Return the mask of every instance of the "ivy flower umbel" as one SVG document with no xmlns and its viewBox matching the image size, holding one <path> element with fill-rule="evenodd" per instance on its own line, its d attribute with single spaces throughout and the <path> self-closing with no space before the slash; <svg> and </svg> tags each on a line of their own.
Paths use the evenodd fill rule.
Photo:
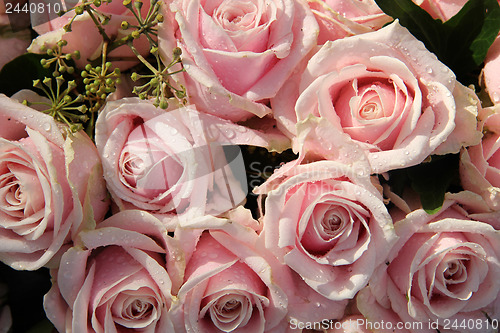
<svg viewBox="0 0 500 333">
<path fill-rule="evenodd" d="M 52 74 L 53 77 L 58 77 L 62 73 L 66 72 L 70 74 L 74 73 L 75 68 L 67 63 L 67 62 L 73 59 L 80 59 L 80 52 L 76 51 L 72 53 L 67 54 L 63 52 L 63 47 L 67 45 L 67 40 L 59 40 L 54 47 L 47 49 L 43 45 L 42 50 L 46 52 L 46 54 L 51 58 L 45 59 L 41 59 L 40 63 L 44 68 L 48 68 L 54 64 L 55 66 L 55 70 Z"/>
<path fill-rule="evenodd" d="M 185 99 L 186 95 L 185 88 L 181 85 L 180 89 L 178 89 L 169 82 L 169 76 L 177 73 L 183 71 L 183 69 L 172 72 L 168 71 L 175 65 L 181 62 L 180 56 L 181 52 L 180 48 L 175 48 L 173 51 L 173 60 L 166 66 L 164 66 L 159 56 L 157 47 L 153 47 L 150 52 L 156 59 L 157 68 L 154 67 L 138 54 L 136 54 L 152 73 L 153 74 L 139 74 L 135 72 L 131 75 L 132 80 L 136 81 L 140 79 L 149 79 L 149 81 L 143 85 L 134 87 L 133 92 L 142 99 L 146 99 L 148 95 L 154 97 L 154 105 L 163 109 L 168 108 L 168 98 L 172 97 L 172 91 L 176 98 L 180 100 L 183 104 L 187 104 Z"/>
<path fill-rule="evenodd" d="M 83 129 L 83 123 L 89 120 L 87 115 L 85 115 L 87 107 L 81 104 L 84 99 L 82 95 L 78 95 L 75 99 L 69 94 L 78 86 L 74 80 L 67 82 L 66 88 L 62 88 L 65 80 L 62 76 L 55 77 L 56 86 L 54 90 L 53 85 L 53 79 L 45 77 L 43 80 L 38 79 L 33 81 L 33 86 L 43 91 L 49 99 L 49 102 L 33 102 L 23 101 L 23 104 L 28 105 L 38 105 L 47 106 L 47 109 L 40 111 L 51 116 L 57 121 L 67 124 L 72 132 L 76 132 Z"/>
</svg>

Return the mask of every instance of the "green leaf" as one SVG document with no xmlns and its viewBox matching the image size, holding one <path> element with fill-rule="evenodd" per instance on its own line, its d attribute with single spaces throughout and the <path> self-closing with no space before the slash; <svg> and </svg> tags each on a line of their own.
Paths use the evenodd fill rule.
<svg viewBox="0 0 500 333">
<path fill-rule="evenodd" d="M 408 176 L 412 187 L 419 195 L 423 209 L 429 214 L 433 214 L 439 211 L 444 201 L 445 194 L 450 188 L 450 187 L 458 177 L 458 154 L 451 154 L 440 156 L 432 156 L 431 161 L 423 163 L 407 169 Z"/>
<path fill-rule="evenodd" d="M 375 0 L 382 11 L 395 19 L 399 19 L 399 23 L 406 28 L 418 39 L 423 42 L 428 50 L 437 54 L 443 42 L 443 36 L 441 32 L 441 28 L 442 22 L 439 20 L 434 20 L 431 15 L 410 0 Z"/>
<path fill-rule="evenodd" d="M 391 17 L 399 19 L 400 24 L 406 27 L 415 37 L 423 42 L 428 50 L 436 54 L 440 61 L 449 66 L 463 84 L 477 84 L 477 77 L 476 72 L 486 56 L 488 50 L 500 30 L 500 7 L 496 0 L 469 0 L 456 15 L 444 23 L 439 20 L 435 20 L 426 12 L 410 0 L 375 0 L 381 9 Z"/>
<path fill-rule="evenodd" d="M 451 68 L 452 68 L 457 76 L 461 76 L 465 73 L 469 72 L 478 66 L 472 58 L 473 50 L 472 52 L 471 45 L 480 32 L 485 16 L 484 1 L 468 1 L 457 14 L 444 23 L 441 28 L 442 34 L 447 35 L 446 42 L 441 48 L 438 57 Z"/>
<path fill-rule="evenodd" d="M 473 52 L 472 57 L 476 64 L 479 65 L 483 62 L 485 58 L 489 48 L 496 38 L 500 30 L 500 8 L 499 4 L 497 0 L 485 0 L 486 14 L 485 18 L 484 23 L 480 32 L 476 38 L 471 44 L 471 48 Z"/>
<path fill-rule="evenodd" d="M 42 92 L 33 88 L 33 80 L 38 79 L 42 79 L 45 77 L 51 77 L 52 73 L 49 69 L 44 69 L 40 63 L 41 58 L 46 58 L 49 56 L 30 53 L 25 54 L 20 56 L 8 63 L 0 70 L 0 92 L 10 96 L 22 89 L 27 89 L 36 90 L 40 95 Z"/>
</svg>

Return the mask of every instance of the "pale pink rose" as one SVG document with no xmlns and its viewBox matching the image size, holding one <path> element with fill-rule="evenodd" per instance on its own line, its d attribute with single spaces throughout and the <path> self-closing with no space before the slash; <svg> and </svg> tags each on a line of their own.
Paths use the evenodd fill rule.
<svg viewBox="0 0 500 333">
<path fill-rule="evenodd" d="M 182 274 L 175 267 L 175 256 L 180 254 L 179 250 L 168 236 L 165 228 L 161 222 L 146 212 L 131 210 L 114 215 L 101 223 L 97 229 L 82 231 L 80 235 L 80 242 L 63 254 L 59 268 L 52 271 L 53 285 L 44 298 L 44 306 L 47 316 L 59 332 L 97 332 L 95 333 L 134 331 L 163 333 L 173 331 L 168 311 L 174 301 L 171 292 L 173 286 L 169 274 Z"/>
<path fill-rule="evenodd" d="M 76 17 L 72 24 L 72 31 L 66 32 L 63 27 L 69 23 L 74 14 L 74 11 L 70 11 L 60 17 L 48 11 L 31 13 L 31 19 L 33 23 L 33 28 L 40 36 L 34 39 L 27 51 L 34 53 L 42 53 L 41 46 L 51 47 L 61 40 L 65 40 L 69 43 L 62 49 L 66 53 L 71 53 L 75 51 L 80 51 L 80 59 L 74 61 L 77 66 L 82 68 L 91 60 L 98 59 L 101 55 L 103 44 L 103 38 L 95 24 L 90 16 L 87 12 Z M 132 30 L 121 30 L 121 24 L 124 21 L 128 21 L 131 25 L 138 24 L 132 13 L 122 3 L 122 1 L 115 1 L 108 3 L 102 0 L 102 5 L 96 9 L 105 15 L 110 16 L 109 22 L 103 27 L 107 35 L 114 40 L 120 39 L 131 33 Z M 122 45 L 109 53 L 108 56 L 120 58 L 135 57 L 131 49 L 126 45 Z M 134 46 L 138 49 L 141 54 L 146 55 L 149 50 L 149 43 L 144 35 L 140 38 L 133 41 Z M 113 64 L 121 69 L 126 69 L 136 64 L 139 60 L 133 61 L 114 61 Z M 149 8 L 150 1 L 145 1 L 141 11 L 144 18 Z M 55 4 L 47 0 L 39 0 L 39 2 L 50 4 Z M 71 5 L 75 4 L 80 5 L 81 1 L 72 1 Z"/>
<path fill-rule="evenodd" d="M 460 171 L 461 181 L 464 189 L 472 191 L 481 195 L 491 208 L 496 210 L 500 210 L 500 108 L 496 107 L 484 109 L 480 115 L 482 119 L 481 124 L 484 135 L 480 144 L 468 148 L 462 152 L 461 156 Z"/>
<path fill-rule="evenodd" d="M 481 102 L 475 92 L 471 89 L 457 82 L 454 88 L 453 93 L 456 105 L 455 123 L 455 127 L 453 130 L 443 143 L 438 146 L 432 153 L 439 155 L 459 153 L 462 148 L 479 144 L 482 137 L 481 126 L 477 119 L 481 109 Z"/>
<path fill-rule="evenodd" d="M 411 0 L 416 4 L 426 11 L 435 19 L 439 19 L 444 22 L 448 20 L 452 17 L 458 13 L 468 0 Z"/>
<path fill-rule="evenodd" d="M 52 259 L 57 260 L 59 254 L 68 247 L 80 229 L 103 219 L 109 205 L 99 158 L 95 146 L 84 132 L 68 133 L 68 129 L 57 124 L 52 117 L 39 112 L 1 94 L 0 97 L 0 260 L 18 270 L 34 270 L 46 265 Z"/>
<path fill-rule="evenodd" d="M 328 119 L 332 132 L 345 133 L 367 153 L 373 172 L 378 173 L 419 164 L 440 145 L 450 134 L 455 126 L 456 103 L 453 93 L 456 82 L 454 74 L 405 29 L 398 22 L 394 23 L 375 32 L 349 37 L 326 43 L 309 61 L 303 74 L 292 77 L 271 102 L 276 117 L 282 129 L 292 137 L 298 133 L 295 127 L 298 121 L 303 129 L 310 130 L 314 123 L 310 121 L 316 117 Z M 315 142 L 317 147 L 325 142 Z"/>
<path fill-rule="evenodd" d="M 485 207 L 481 197 L 471 192 L 461 192 L 456 194 L 448 194 L 442 208 L 437 214 L 429 215 L 422 208 L 411 212 L 394 224 L 399 240 L 393 249 L 386 265 L 380 266 L 371 279 L 368 288 L 362 292 L 357 305 L 362 314 L 371 321 L 378 322 L 383 319 L 393 322 L 422 322 L 424 326 L 420 328 L 413 326 L 399 332 L 436 332 L 436 328 L 442 329 L 446 318 L 452 321 L 466 319 L 482 320 L 483 326 L 470 325 L 465 332 L 487 332 L 486 327 L 486 314 L 492 315 L 491 306 L 499 297 L 500 287 L 500 234 L 498 230 L 500 217 L 497 213 L 484 213 Z M 435 322 L 439 320 L 439 327 L 434 328 L 427 326 L 428 321 Z"/>
<path fill-rule="evenodd" d="M 283 166 L 286 171 L 277 170 L 279 182 L 274 179 L 270 191 L 265 184 L 256 192 L 267 195 L 264 206 L 263 231 L 266 246 L 291 268 L 313 289 L 323 296 L 333 300 L 341 300 L 352 299 L 358 291 L 366 285 L 376 267 L 384 263 L 389 252 L 396 239 L 391 219 L 384 205 L 381 195 L 372 184 L 368 173 L 334 161 L 320 161 L 291 167 Z"/>
<path fill-rule="evenodd" d="M 483 72 L 484 82 L 490 98 L 494 104 L 500 104 L 500 76 L 498 75 L 500 68 L 500 36 L 497 37 L 489 49 L 484 62 L 484 67 Z"/>
<path fill-rule="evenodd" d="M 316 44 L 318 25 L 306 3 L 300 0 L 238 1 L 219 0 L 214 2 L 181 0 L 174 1 L 171 7 L 178 25 L 175 35 L 183 52 L 182 57 L 184 67 L 186 71 L 185 79 L 189 100 L 203 111 L 234 121 L 242 121 L 255 115 L 261 117 L 271 113 L 271 109 L 266 105 L 266 101 L 275 95 L 298 63 Z M 164 53 L 171 52 L 168 46 Z"/>
<path fill-rule="evenodd" d="M 201 216 L 207 214 L 217 215 L 237 206 L 245 199 L 246 191 L 239 182 L 241 178 L 244 185 L 246 179 L 242 157 L 237 144 L 247 144 L 268 147 L 275 142 L 273 138 L 211 115 L 199 113 L 193 106 L 167 111 L 155 107 L 151 102 L 143 101 L 138 98 L 129 98 L 108 103 L 99 116 L 96 123 L 96 144 L 103 161 L 104 176 L 113 199 L 120 210 L 137 208 L 149 211 L 165 222 L 171 224 L 169 228 L 176 228 L 171 216 Z M 225 156 L 225 152 L 232 156 Z"/>
<path fill-rule="evenodd" d="M 384 24 L 390 22 L 392 18 L 383 13 L 373 0 L 350 1 L 340 0 L 308 0 L 308 3 L 315 16 L 320 28 L 318 39 L 318 44 L 323 44 L 328 40 L 334 40 L 350 36 L 373 31 L 382 28 Z"/>
<path fill-rule="evenodd" d="M 176 332 L 284 332 L 290 332 L 292 324 L 301 321 L 319 321 L 326 318 L 336 319 L 342 316 L 345 303 L 329 301 L 311 290 L 286 266 L 282 264 L 274 257 L 272 252 L 266 250 L 255 230 L 257 221 L 252 220 L 250 213 L 246 214 L 230 214 L 228 219 L 219 219 L 208 216 L 204 221 L 191 224 L 191 229 L 176 230 L 179 243 L 183 244 L 186 263 L 184 281 L 177 295 L 178 301 L 171 310 Z"/>
</svg>

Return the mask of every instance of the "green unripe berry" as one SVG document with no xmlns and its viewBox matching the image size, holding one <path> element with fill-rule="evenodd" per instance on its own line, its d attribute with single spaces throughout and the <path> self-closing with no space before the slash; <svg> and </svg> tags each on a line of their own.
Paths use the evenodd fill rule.
<svg viewBox="0 0 500 333">
<path fill-rule="evenodd" d="M 136 39 L 140 37 L 140 35 L 139 31 L 136 30 L 132 32 L 131 35 L 133 39 Z"/>
<path fill-rule="evenodd" d="M 165 100 L 161 100 L 159 104 L 159 107 L 162 109 L 166 109 L 168 106 L 168 102 Z"/>
</svg>

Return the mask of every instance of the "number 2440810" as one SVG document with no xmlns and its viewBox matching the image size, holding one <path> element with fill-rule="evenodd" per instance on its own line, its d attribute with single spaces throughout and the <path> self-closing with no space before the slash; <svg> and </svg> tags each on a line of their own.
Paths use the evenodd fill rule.
<svg viewBox="0 0 500 333">
<path fill-rule="evenodd" d="M 12 14 L 27 13 L 31 14 L 40 13 L 38 14 L 47 13 L 56 13 L 60 12 L 62 8 L 60 3 L 55 2 L 55 3 L 27 3 L 22 4 L 18 3 L 14 5 L 13 3 L 7 2 L 5 4 L 5 14 Z"/>
</svg>

